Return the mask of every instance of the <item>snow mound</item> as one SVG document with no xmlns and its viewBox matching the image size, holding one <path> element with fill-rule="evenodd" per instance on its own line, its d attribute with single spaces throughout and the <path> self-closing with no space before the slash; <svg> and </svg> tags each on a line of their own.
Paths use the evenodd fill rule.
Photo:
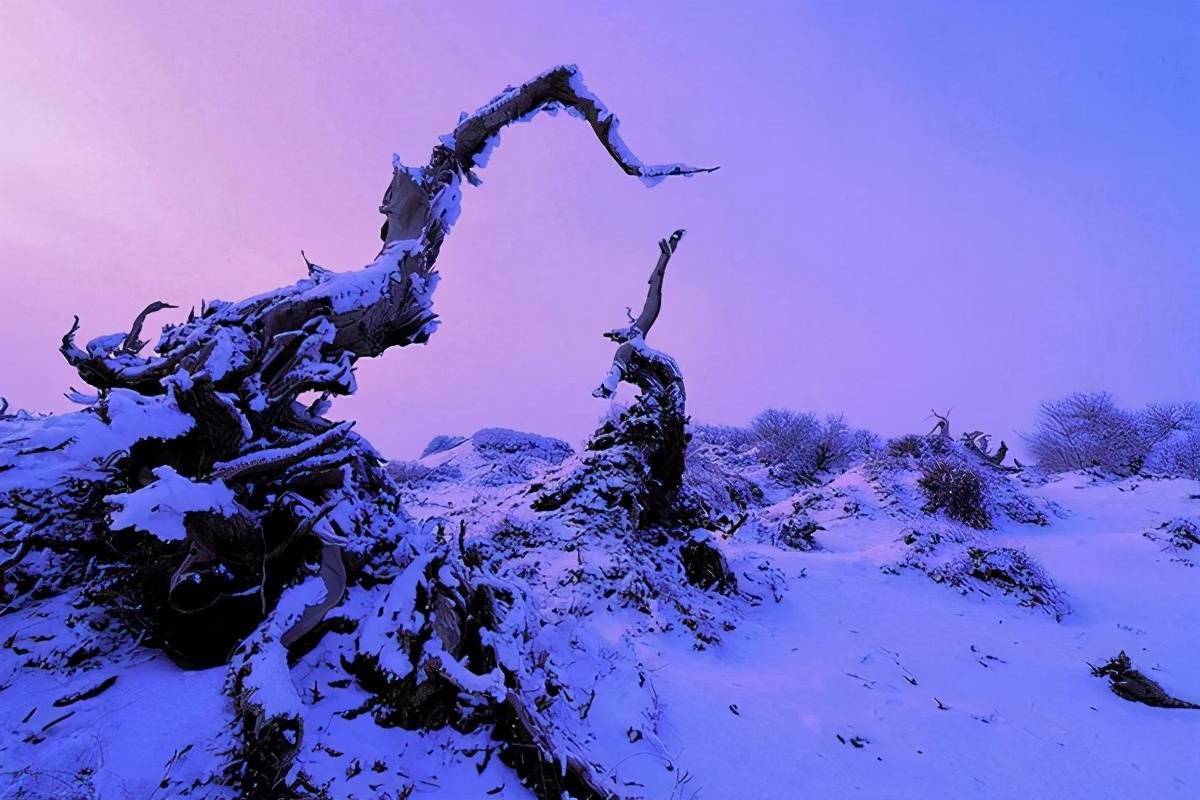
<svg viewBox="0 0 1200 800">
<path fill-rule="evenodd" d="M 925 573 L 934 581 L 959 589 L 963 594 L 979 592 L 985 595 L 995 592 L 1014 597 L 1019 605 L 1043 610 L 1060 620 L 1072 611 L 1064 593 L 1034 559 L 1020 547 L 996 545 L 975 531 L 962 527 L 946 526 L 929 530 L 911 529 L 904 534 L 903 541 L 909 548 L 901 560 L 885 570 L 915 569 Z"/>
<path fill-rule="evenodd" d="M 400 483 L 452 481 L 472 485 L 495 487 L 527 482 L 546 470 L 559 464 L 572 455 L 573 449 L 565 442 L 549 437 L 502 428 L 484 428 L 469 437 L 441 435 L 434 437 L 416 462 L 392 462 L 388 470 Z"/>
</svg>

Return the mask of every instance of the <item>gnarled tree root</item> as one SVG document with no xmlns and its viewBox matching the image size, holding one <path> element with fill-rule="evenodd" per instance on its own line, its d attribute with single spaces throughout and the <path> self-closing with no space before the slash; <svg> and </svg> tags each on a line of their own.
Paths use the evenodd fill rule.
<svg viewBox="0 0 1200 800">
<path fill-rule="evenodd" d="M 500 756 L 541 800 L 557 800 L 567 794 L 580 800 L 606 800 L 617 795 L 595 768 L 567 742 L 556 736 L 547 711 L 554 703 L 563 702 L 548 653 L 534 649 L 538 619 L 520 586 L 467 568 L 452 553 L 419 556 L 397 578 L 378 607 L 364 623 L 357 642 L 357 654 L 349 667 L 363 687 L 376 695 L 375 720 L 381 724 L 426 728 L 448 726 L 465 731 L 490 724 L 493 737 L 501 743 Z"/>
</svg>

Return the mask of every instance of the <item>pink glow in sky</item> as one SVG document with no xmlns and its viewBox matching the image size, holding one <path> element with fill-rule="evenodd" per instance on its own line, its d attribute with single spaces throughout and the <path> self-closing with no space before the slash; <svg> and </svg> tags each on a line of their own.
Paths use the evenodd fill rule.
<svg viewBox="0 0 1200 800">
<path fill-rule="evenodd" d="M 235 299 L 294 281 L 304 273 L 299 250 L 327 268 L 346 269 L 368 263 L 378 249 L 378 201 L 389 179 L 391 153 L 418 164 L 459 113 L 558 62 L 579 63 L 592 89 L 622 117 L 625 139 L 645 160 L 721 164 L 721 172 L 646 189 L 617 170 L 583 124 L 562 115 L 509 129 L 442 252 L 436 306 L 444 324 L 428 344 L 359 364 L 360 394 L 335 406 L 388 455 L 411 458 L 432 435 L 501 424 L 581 440 L 607 406 L 588 395 L 608 367 L 613 346 L 599 336 L 641 301 L 660 238 L 681 226 L 689 230 L 668 275 L 665 307 L 650 341 L 681 361 L 694 419 L 737 423 L 769 405 L 845 413 L 852 422 L 891 434 L 923 428 L 930 407 L 955 407 L 955 420 L 1008 438 L 1028 424 L 1037 401 L 1077 389 L 1108 388 L 1127 403 L 1200 397 L 1200 6 L 1189 3 L 912 3 L 305 4 L 5 3 L 0 7 L 0 269 L 7 303 L 0 319 L 0 394 L 31 410 L 66 410 L 62 392 L 79 381 L 55 351 L 76 312 L 85 338 L 124 329 L 143 304 L 158 298 L 186 307 L 205 298 Z"/>
</svg>

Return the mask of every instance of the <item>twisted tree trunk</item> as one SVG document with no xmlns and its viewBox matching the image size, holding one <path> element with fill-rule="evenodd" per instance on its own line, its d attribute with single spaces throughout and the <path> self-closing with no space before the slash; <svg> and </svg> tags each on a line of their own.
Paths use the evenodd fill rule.
<svg viewBox="0 0 1200 800">
<path fill-rule="evenodd" d="M 640 315 L 629 325 L 603 334 L 620 343 L 607 376 L 592 395 L 603 398 L 611 397 L 622 381 L 638 387 L 640 393 L 634 403 L 613 419 L 605 422 L 590 438 L 580 464 L 566 466 L 565 475 L 538 496 L 533 503 L 534 510 L 555 511 L 569 504 L 579 505 L 581 513 L 615 510 L 628 516 L 630 525 L 644 528 L 658 526 L 685 527 L 700 521 L 696 512 L 680 502 L 688 437 L 686 430 L 686 395 L 682 373 L 674 358 L 647 345 L 645 338 L 661 310 L 663 284 L 666 268 L 685 232 L 677 229 L 669 239 L 660 240 L 660 256 L 650 278 L 648 294 Z M 590 488 L 599 485 L 603 496 L 589 497 Z"/>
<path fill-rule="evenodd" d="M 88 405 L 88 448 L 68 439 L 52 447 L 0 454 L 0 472 L 52 449 L 68 454 L 56 483 L 7 489 L 0 511 L 0 586 L 31 549 L 48 548 L 82 562 L 94 556 L 117 564 L 101 590 L 88 589 L 89 598 L 107 600 L 184 665 L 209 665 L 233 658 L 228 687 L 241 723 L 243 744 L 232 777 L 249 797 L 288 797 L 284 782 L 303 735 L 302 710 L 288 674 L 288 648 L 311 641 L 323 618 L 355 581 L 375 582 L 396 576 L 392 556 L 408 566 L 390 593 L 406 612 L 427 611 L 426 626 L 408 632 L 398 623 L 375 639 L 403 649 L 403 657 L 379 660 L 383 650 L 373 649 L 352 667 L 366 686 L 380 673 L 396 679 L 378 700 L 398 714 L 434 707 L 457 726 L 490 721 L 519 773 L 541 776 L 534 790 L 546 800 L 567 791 L 581 797 L 607 797 L 611 792 L 586 760 L 554 743 L 548 716 L 524 699 L 546 681 L 531 664 L 538 654 L 504 655 L 481 643 L 482 629 L 517 625 L 526 603 L 518 588 L 448 563 L 421 538 L 409 544 L 410 523 L 376 451 L 347 424 L 326 419 L 332 396 L 354 393 L 356 360 L 427 340 L 438 325 L 432 306 L 439 248 L 458 216 L 462 182 L 479 183 L 475 175 L 506 125 L 545 110 L 564 109 L 586 121 L 622 170 L 651 184 L 665 177 L 707 171 L 678 164 L 646 166 L 623 145 L 616 118 L 584 86 L 575 66 L 561 66 L 505 91 L 442 136 L 425 165 L 410 168 L 396 160 L 381 206 L 383 249 L 359 271 L 335 272 L 308 263 L 308 275 L 295 284 L 235 302 L 204 303 L 180 325 L 167 325 L 150 354 L 140 336 L 148 315 L 171 306 L 158 300 L 139 312 L 129 330 L 77 344 L 78 318 L 62 340 L 61 353 L 99 396 L 68 395 Z M 683 381 L 670 358 L 633 343 L 617 355 L 627 377 L 653 396 L 645 401 L 671 422 L 672 447 L 683 440 Z M 664 247 L 641 324 L 648 330 L 660 302 L 662 273 L 681 232 Z M 678 484 L 682 461 L 653 467 L 665 492 Z M 404 591 L 406 574 L 422 585 L 420 592 Z M 97 442 L 113 442 L 111 451 L 94 454 Z M 421 565 L 446 565 L 429 575 Z"/>
<path fill-rule="evenodd" d="M 394 160 L 392 179 L 381 204 L 383 247 L 376 259 L 362 270 L 338 273 L 309 264 L 309 276 L 296 284 L 233 303 L 212 301 L 179 326 L 166 326 L 154 352 L 143 357 L 140 333 L 147 315 L 170 306 L 160 301 L 145 307 L 127 332 L 98 337 L 81 348 L 75 341 L 79 318 L 64 338 L 61 351 L 85 381 L 100 390 L 100 414 L 114 392 L 134 392 L 188 415 L 192 428 L 165 447 L 157 442 L 136 445 L 120 465 L 128 485 L 113 500 L 128 507 L 152 501 L 168 478 L 184 489 L 223 500 L 189 510 L 184 519 L 186 553 L 168 583 L 172 608 L 181 613 L 204 611 L 261 583 L 265 596 L 278 593 L 293 575 L 268 576 L 270 566 L 286 553 L 308 548 L 302 562 L 320 555 L 329 591 L 324 607 L 303 616 L 285 638 L 293 642 L 315 625 L 346 588 L 343 552 L 354 568 L 404 519 L 377 452 L 346 423 L 335 424 L 324 417 L 331 396 L 355 392 L 354 362 L 393 347 L 424 343 L 437 327 L 431 299 L 439 277 L 433 268 L 442 242 L 459 214 L 462 178 L 477 184 L 473 171 L 496 144 L 502 127 L 542 110 L 565 108 L 588 122 L 608 152 L 626 172 L 652 182 L 667 176 L 705 171 L 678 164 L 645 166 L 627 149 L 618 135 L 616 118 L 584 87 L 576 67 L 557 67 L 520 86 L 510 88 L 461 121 L 451 134 L 441 137 L 425 166 L 408 167 Z M 306 406 L 299 397 L 316 392 L 320 399 Z M 213 653 L 228 652 L 229 642 L 220 642 Z"/>
</svg>

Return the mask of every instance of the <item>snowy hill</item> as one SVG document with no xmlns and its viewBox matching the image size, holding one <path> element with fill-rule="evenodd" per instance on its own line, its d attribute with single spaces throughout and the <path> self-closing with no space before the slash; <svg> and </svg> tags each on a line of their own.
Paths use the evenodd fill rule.
<svg viewBox="0 0 1200 800">
<path fill-rule="evenodd" d="M 1200 701 L 1200 634 L 1193 623 L 1200 594 L 1187 519 L 1200 514 L 1194 481 L 1099 478 L 1079 472 L 1051 479 L 996 472 L 984 487 L 991 527 L 976 529 L 925 508 L 916 461 L 881 454 L 809 485 L 783 482 L 745 454 L 693 441 L 685 484 L 713 520 L 712 531 L 684 543 L 600 524 L 581 524 L 571 509 L 533 510 L 542 487 L 581 467 L 569 445 L 544 437 L 488 428 L 468 438 L 441 437 L 418 460 L 390 466 L 414 525 L 436 540 L 460 540 L 464 564 L 486 564 L 500 584 L 528 587 L 530 620 L 521 647 L 534 656 L 554 700 L 545 711 L 566 751 L 581 753 L 624 798 L 933 797 L 1194 797 L 1200 794 L 1200 768 L 1193 757 L 1200 717 L 1193 709 L 1152 707 L 1120 696 L 1091 671 L 1124 651 L 1139 670 L 1180 701 Z M 221 780 L 237 744 L 226 667 L 183 670 L 157 649 L 139 646 L 90 602 L 88 586 L 64 584 L 56 557 L 42 552 L 6 574 L 0 629 L 0 797 L 234 797 Z M 375 690 L 347 673 L 346 664 L 392 633 L 378 622 L 396 588 L 360 581 L 331 613 L 334 624 L 267 692 L 294 683 L 304 734 L 291 774 L 312 797 L 531 798 L 486 727 L 407 726 L 380 713 Z M 112 423 L 101 425 L 91 413 L 0 422 L 0 492 L 50 484 L 109 448 L 141 411 L 118 404 Z M 714 548 L 730 566 L 728 582 L 695 580 L 685 549 Z M 410 563 L 395 582 L 424 580 Z M 487 694 L 487 675 L 461 678 Z"/>
<path fill-rule="evenodd" d="M 397 481 L 426 483 L 448 481 L 481 486 L 499 486 L 526 482 L 547 468 L 561 463 L 574 452 L 567 443 L 557 439 L 500 428 L 485 428 L 468 437 L 438 435 L 433 439 L 415 462 L 390 462 L 389 472 Z"/>
</svg>

